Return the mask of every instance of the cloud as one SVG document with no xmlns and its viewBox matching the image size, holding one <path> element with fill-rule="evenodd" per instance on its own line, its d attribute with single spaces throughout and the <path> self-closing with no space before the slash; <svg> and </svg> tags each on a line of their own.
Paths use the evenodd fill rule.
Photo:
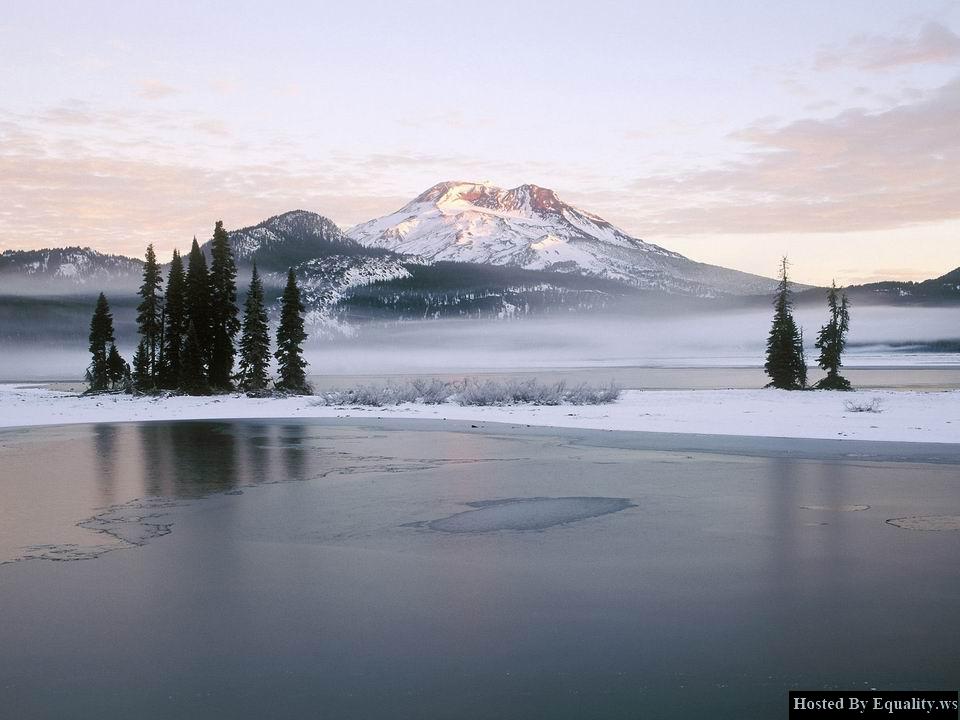
<svg viewBox="0 0 960 720">
<path fill-rule="evenodd" d="M 472 112 L 466 114 L 461 110 L 455 109 L 431 115 L 412 117 L 398 117 L 394 121 L 402 127 L 416 129 L 425 129 L 433 127 L 439 127 L 458 130 L 489 128 L 497 124 L 493 117 Z"/>
<path fill-rule="evenodd" d="M 180 93 L 180 90 L 172 86 L 157 80 L 148 79 L 140 82 L 137 94 L 142 98 L 149 100 L 160 100 Z"/>
<path fill-rule="evenodd" d="M 206 134 L 221 137 L 226 137 L 231 134 L 226 124 L 222 120 L 208 119 L 206 120 L 199 120 L 193 123 L 193 128 L 196 130 Z"/>
<path fill-rule="evenodd" d="M 815 70 L 830 70 L 845 66 L 871 71 L 883 71 L 899 67 L 917 64 L 940 64 L 960 61 L 960 36 L 941 23 L 930 21 L 923 25 L 916 36 L 858 36 L 842 48 L 830 47 L 821 49 L 814 63 Z"/>
<path fill-rule="evenodd" d="M 875 113 L 853 108 L 826 119 L 804 119 L 778 126 L 758 122 L 733 134 L 732 138 L 747 144 L 749 151 L 742 159 L 714 169 L 637 178 L 632 185 L 637 226 L 671 234 L 698 233 L 812 232 L 887 229 L 960 217 L 960 135 L 957 131 L 957 119 L 960 115 L 960 77 L 920 101 Z"/>
<path fill-rule="evenodd" d="M 364 195 L 341 190 L 337 173 L 292 174 L 281 164 L 251 164 L 225 169 L 197 165 L 83 155 L 59 158 L 43 151 L 0 155 L 0 197 L 5 198 L 0 215 L 0 249 L 76 245 L 85 245 L 138 256 L 149 241 L 166 251 L 175 246 L 183 248 L 194 234 L 203 238 L 221 217 L 229 227 L 242 227 L 294 208 L 312 209 L 337 221 L 353 223 L 383 213 L 409 200 L 405 197 Z"/>
<path fill-rule="evenodd" d="M 816 101 L 808 104 L 804 108 L 805 111 L 810 112 L 815 112 L 836 107 L 839 104 L 833 100 L 826 99 L 824 100 Z"/>
<path fill-rule="evenodd" d="M 247 143 L 236 149 L 228 128 L 215 119 L 188 116 L 166 128 L 172 121 L 163 115 L 111 113 L 83 105 L 69 104 L 29 117 L 0 110 L 0 250 L 84 244 L 104 250 L 139 255 L 148 241 L 165 251 L 207 233 L 213 221 L 221 217 L 229 227 L 242 227 L 297 207 L 321 213 L 346 227 L 399 208 L 413 196 L 397 177 L 398 170 L 414 173 L 417 192 L 433 184 L 443 168 L 483 165 L 468 158 L 413 153 L 331 154 L 321 160 L 305 155 L 302 146 L 280 137 L 263 144 Z M 224 148 L 230 148 L 226 162 Z"/>
</svg>

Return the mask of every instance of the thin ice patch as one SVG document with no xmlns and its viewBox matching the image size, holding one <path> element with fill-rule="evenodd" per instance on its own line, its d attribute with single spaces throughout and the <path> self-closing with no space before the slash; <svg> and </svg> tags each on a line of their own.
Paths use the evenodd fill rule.
<svg viewBox="0 0 960 720">
<path fill-rule="evenodd" d="M 512 498 L 501 500 L 480 501 L 468 503 L 474 509 L 429 522 L 426 526 L 434 530 L 453 533 L 480 533 L 504 530 L 538 530 L 617 512 L 636 505 L 624 498 L 584 497 L 572 497 L 550 498 L 537 497 L 533 498 Z"/>
<path fill-rule="evenodd" d="M 170 509 L 179 507 L 185 503 L 159 497 L 147 497 L 108 507 L 96 515 L 78 523 L 77 526 L 112 538 L 118 542 L 81 545 L 73 543 L 59 544 L 35 544 L 22 548 L 23 555 L 8 562 L 40 559 L 56 561 L 71 561 L 93 559 L 115 550 L 146 545 L 151 540 L 171 533 L 172 521 L 167 521 Z"/>
<path fill-rule="evenodd" d="M 918 516 L 888 519 L 886 523 L 905 529 L 927 531 L 955 531 L 960 530 L 960 515 L 944 515 L 942 516 Z"/>
<path fill-rule="evenodd" d="M 801 509 L 820 511 L 845 512 L 853 512 L 864 511 L 870 509 L 870 505 L 854 504 L 849 504 L 847 505 L 835 505 L 831 506 L 809 505 L 801 506 Z"/>
</svg>

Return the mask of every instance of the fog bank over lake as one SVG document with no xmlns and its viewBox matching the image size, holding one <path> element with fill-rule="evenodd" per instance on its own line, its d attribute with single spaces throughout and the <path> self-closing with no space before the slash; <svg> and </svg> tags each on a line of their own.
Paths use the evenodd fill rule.
<svg viewBox="0 0 960 720">
<path fill-rule="evenodd" d="M 764 349 L 772 315 L 766 310 L 745 310 L 704 314 L 622 317 L 584 316 L 496 321 L 467 320 L 416 322 L 383 327 L 363 326 L 352 338 L 332 338 L 313 347 L 310 356 L 315 372 L 345 373 L 440 370 L 460 371 L 494 369 L 608 366 L 726 366 L 761 367 L 764 361 Z M 871 356 L 867 364 L 906 364 L 886 347 L 891 343 L 933 342 L 948 339 L 960 340 L 960 308 L 864 308 L 853 308 L 849 342 L 853 345 L 871 345 L 867 352 L 849 352 L 846 365 L 856 365 L 858 357 Z M 816 361 L 813 346 L 817 331 L 826 320 L 826 311 L 805 309 L 796 311 L 797 322 L 804 328 L 809 363 Z M 951 358 L 940 358 L 935 364 L 960 364 L 960 353 Z M 908 364 L 927 364 L 922 357 L 913 356 Z"/>
<path fill-rule="evenodd" d="M 456 373 L 586 367 L 761 367 L 772 313 L 765 308 L 711 313 L 620 316 L 599 315 L 499 320 L 431 320 L 351 326 L 348 333 L 313 328 L 306 355 L 313 375 L 385 375 L 393 373 Z M 846 367 L 960 366 L 960 354 L 954 351 L 960 339 L 960 308 L 878 307 L 853 307 Z M 81 378 L 88 359 L 84 342 L 77 338 L 68 341 L 32 342 L 6 342 L 0 349 L 0 381 L 31 380 L 75 380 Z M 812 348 L 817 332 L 826 319 L 826 308 L 799 308 L 795 314 L 804 331 L 809 363 L 815 365 L 816 351 Z M 937 353 L 929 344 L 953 341 Z M 121 350 L 129 359 L 134 349 L 121 344 Z M 907 347 L 913 343 L 927 346 Z"/>
</svg>

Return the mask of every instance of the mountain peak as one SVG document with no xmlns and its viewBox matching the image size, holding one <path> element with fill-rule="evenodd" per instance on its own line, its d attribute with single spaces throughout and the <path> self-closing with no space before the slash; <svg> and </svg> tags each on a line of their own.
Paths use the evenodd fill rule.
<svg viewBox="0 0 960 720">
<path fill-rule="evenodd" d="M 561 201 L 553 190 L 532 184 L 524 184 L 511 189 L 504 189 L 487 182 L 444 181 L 433 186 L 417 196 L 410 205 L 431 204 L 448 214 L 460 212 L 472 208 L 516 214 L 559 214 L 572 208 Z"/>
<path fill-rule="evenodd" d="M 232 249 L 239 264 L 245 265 L 255 262 L 261 270 L 283 271 L 288 267 L 317 257 L 335 254 L 343 255 L 370 254 L 346 236 L 335 223 L 324 216 L 305 210 L 292 210 L 269 218 L 256 225 L 231 231 L 228 234 Z M 206 253 L 211 245 L 209 240 L 203 247 Z"/>
<path fill-rule="evenodd" d="M 415 198 L 412 203 L 424 203 L 441 204 L 454 202 L 461 198 L 480 193 L 486 188 L 494 187 L 488 183 L 482 183 L 459 181 L 444 181 L 429 188 Z"/>
</svg>

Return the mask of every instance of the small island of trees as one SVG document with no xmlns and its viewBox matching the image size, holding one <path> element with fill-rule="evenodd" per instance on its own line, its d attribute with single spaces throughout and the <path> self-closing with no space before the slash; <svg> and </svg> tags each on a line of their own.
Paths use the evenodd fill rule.
<svg viewBox="0 0 960 720">
<path fill-rule="evenodd" d="M 166 392 L 201 395 L 238 390 L 256 395 L 270 391 L 270 334 L 262 280 L 254 263 L 241 322 L 237 300 L 235 260 L 222 221 L 216 223 L 210 249 L 210 269 L 195 237 L 185 267 L 178 251 L 174 250 L 164 290 L 162 273 L 152 245 L 147 246 L 136 319 L 139 341 L 130 367 L 117 350 L 112 316 L 106 296 L 100 292 L 90 325 L 89 346 L 91 361 L 86 373 L 88 392 L 126 391 L 145 395 Z M 276 335 L 278 375 L 273 390 L 291 394 L 310 394 L 302 346 L 307 337 L 304 327 L 304 308 L 293 269 L 288 270 L 286 286 L 281 299 L 280 320 Z"/>
<path fill-rule="evenodd" d="M 789 262 L 785 257 L 781 260 L 779 285 L 774 300 L 774 316 L 767 341 L 766 360 L 764 368 L 771 381 L 767 387 L 790 390 L 807 389 L 807 366 L 803 342 L 803 333 L 793 318 L 792 310 L 793 304 L 788 272 Z M 849 325 L 849 303 L 846 293 L 838 289 L 833 281 L 827 298 L 830 315 L 828 321 L 819 331 L 815 345 L 821 352 L 817 360 L 819 367 L 827 373 L 826 377 L 815 384 L 812 389 L 851 390 L 851 383 L 839 373 Z"/>
</svg>

